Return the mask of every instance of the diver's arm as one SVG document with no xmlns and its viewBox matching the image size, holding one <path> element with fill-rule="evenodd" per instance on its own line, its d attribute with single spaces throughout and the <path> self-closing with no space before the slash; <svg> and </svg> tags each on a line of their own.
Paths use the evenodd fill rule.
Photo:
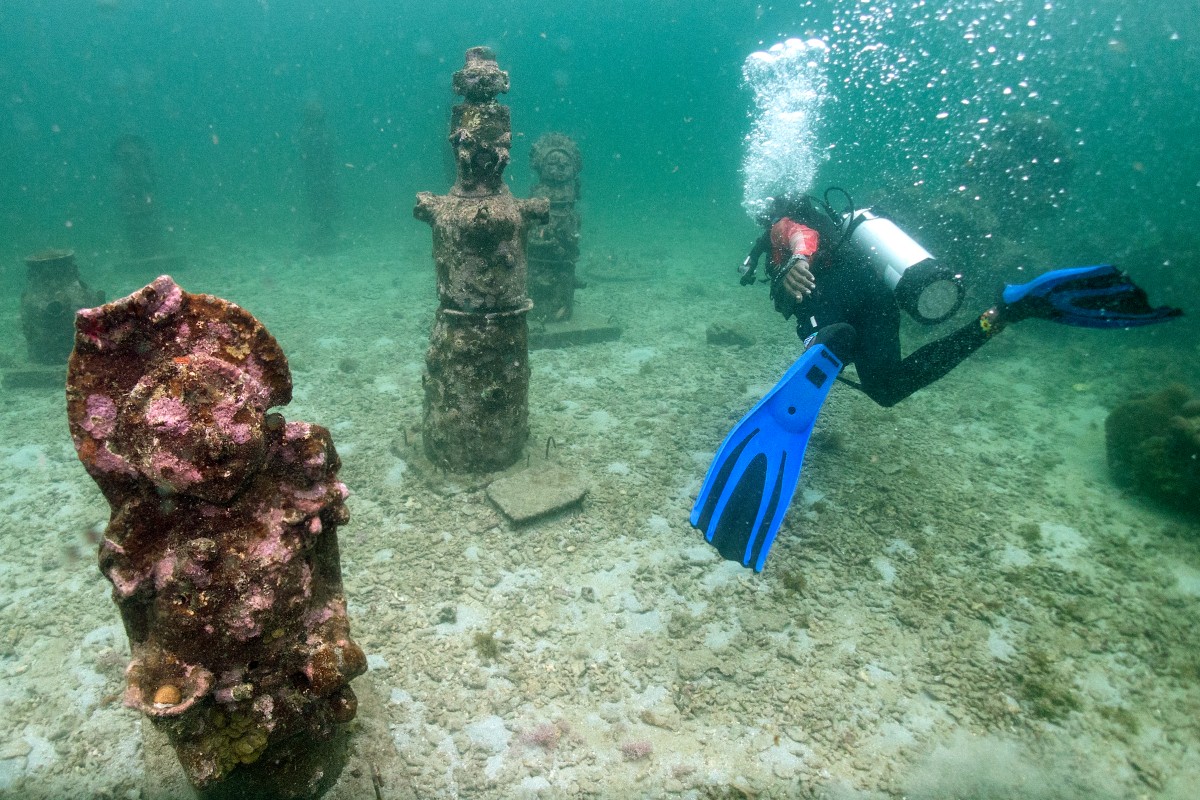
<svg viewBox="0 0 1200 800">
<path fill-rule="evenodd" d="M 760 260 L 771 248 L 771 240 L 770 229 L 766 229 L 755 242 L 739 270 L 741 277 L 740 282 L 742 286 L 751 285 L 755 282 L 757 268 Z"/>
<path fill-rule="evenodd" d="M 810 260 L 819 247 L 820 237 L 815 229 L 797 222 L 787 217 L 784 217 L 772 225 L 770 232 L 773 250 L 772 254 L 774 263 L 778 266 L 782 266 L 788 256 L 801 255 Z"/>
<path fill-rule="evenodd" d="M 782 283 L 783 290 L 800 302 L 813 293 L 816 283 L 811 267 L 811 258 L 819 247 L 820 237 L 814 229 L 785 217 L 774 224 L 770 231 L 773 250 L 771 275 L 773 282 Z"/>
</svg>

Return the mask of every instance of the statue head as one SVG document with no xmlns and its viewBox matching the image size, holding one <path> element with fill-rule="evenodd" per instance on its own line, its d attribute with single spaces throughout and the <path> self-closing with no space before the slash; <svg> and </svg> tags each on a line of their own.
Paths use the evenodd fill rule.
<svg viewBox="0 0 1200 800">
<path fill-rule="evenodd" d="M 532 146 L 531 166 L 544 184 L 565 184 L 576 181 L 582 168 L 582 160 L 578 146 L 572 139 L 561 133 L 548 133 L 540 137 Z"/>
<path fill-rule="evenodd" d="M 450 143 L 454 151 L 458 176 L 455 192 L 480 195 L 500 192 L 503 187 L 503 173 L 509 162 L 512 137 L 509 109 L 495 101 L 495 96 L 508 90 L 508 74 L 498 68 L 493 52 L 488 48 L 478 47 L 467 50 L 465 67 L 454 74 L 453 90 L 465 98 L 465 102 L 455 107 L 452 114 Z"/>
<path fill-rule="evenodd" d="M 507 72 L 499 69 L 494 52 L 488 47 L 479 46 L 470 48 L 466 51 L 464 68 L 454 73 L 452 86 L 455 93 L 463 97 L 468 103 L 482 103 L 494 100 L 498 94 L 507 93 L 509 86 L 509 77 Z"/>
</svg>

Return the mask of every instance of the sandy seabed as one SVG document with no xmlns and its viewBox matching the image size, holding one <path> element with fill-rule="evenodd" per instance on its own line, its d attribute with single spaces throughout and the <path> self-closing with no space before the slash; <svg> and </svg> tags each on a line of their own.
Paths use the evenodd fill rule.
<svg viewBox="0 0 1200 800">
<path fill-rule="evenodd" d="M 186 290 L 224 296 L 255 314 L 280 341 L 292 364 L 296 396 L 284 416 L 330 427 L 342 459 L 352 518 L 339 532 L 352 623 L 406 772 L 387 781 L 420 798 L 601 797 L 1061 798 L 1194 797 L 1200 767 L 1200 523 L 1123 494 L 1111 482 L 1104 460 L 1104 417 L 1125 395 L 1198 373 L 1199 353 L 1166 355 L 1148 334 L 1063 330 L 1035 321 L 1009 331 L 944 380 L 889 411 L 844 386 L 836 388 L 816 428 L 797 499 L 762 575 L 721 561 L 686 519 L 713 452 L 731 425 L 799 354 L 792 327 L 770 311 L 765 289 L 740 289 L 727 259 L 641 246 L 596 247 L 583 257 L 579 307 L 624 326 L 620 342 L 532 353 L 530 454 L 585 475 L 591 489 L 581 508 L 515 529 L 469 481 L 425 480 L 406 458 L 403 435 L 421 422 L 420 379 L 435 299 L 427 238 L 398 245 L 352 244 L 321 260 L 219 248 L 197 254 L 173 276 Z M 61 391 L 0 389 L 0 796 L 26 798 L 137 798 L 144 779 L 140 717 L 119 703 L 128 644 L 85 531 L 107 519 L 109 509 L 70 447 Z M 720 320 L 756 337 L 752 347 L 706 345 L 705 327 Z M 0 311 L 3 340 L 21 345 L 15 298 Z M 128 293 L 154 277 L 110 272 L 109 296 Z"/>
</svg>

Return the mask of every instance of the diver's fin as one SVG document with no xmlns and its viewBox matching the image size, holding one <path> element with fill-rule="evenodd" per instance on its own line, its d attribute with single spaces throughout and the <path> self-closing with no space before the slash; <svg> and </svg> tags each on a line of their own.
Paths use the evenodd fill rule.
<svg viewBox="0 0 1200 800">
<path fill-rule="evenodd" d="M 771 390 L 731 429 L 715 456 L 690 515 L 691 524 L 701 530 L 723 557 L 760 571 L 789 506 L 799 478 L 806 447 L 819 412 L 843 365 L 823 344 L 807 349 Z"/>
<path fill-rule="evenodd" d="M 1097 328 L 1124 328 L 1147 325 L 1165 321 L 1181 315 L 1183 310 L 1166 306 L 1151 307 L 1145 291 L 1136 285 L 1125 273 L 1110 264 L 1049 271 L 1024 284 L 1006 285 L 1003 291 L 1004 316 L 1013 321 L 1030 317 L 1037 317 L 1068 325 Z"/>
</svg>

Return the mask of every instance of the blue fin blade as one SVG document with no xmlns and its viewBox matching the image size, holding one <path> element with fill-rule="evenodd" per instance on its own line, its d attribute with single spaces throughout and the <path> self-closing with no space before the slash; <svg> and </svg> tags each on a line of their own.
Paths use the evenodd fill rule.
<svg viewBox="0 0 1200 800">
<path fill-rule="evenodd" d="M 1021 310 L 1021 318 L 1032 316 L 1071 326 L 1108 329 L 1136 327 L 1160 323 L 1181 315 L 1182 310 L 1166 306 L 1151 307 L 1145 291 L 1134 283 L 1128 275 L 1111 265 L 1052 270 L 1024 284 L 1006 285 L 1001 297 L 1005 304 Z"/>
<path fill-rule="evenodd" d="M 843 364 L 827 348 L 819 345 L 809 348 L 727 436 L 715 456 L 689 518 L 693 526 L 699 528 L 724 557 L 760 571 L 797 488 L 807 443 L 817 416 Z"/>
</svg>

